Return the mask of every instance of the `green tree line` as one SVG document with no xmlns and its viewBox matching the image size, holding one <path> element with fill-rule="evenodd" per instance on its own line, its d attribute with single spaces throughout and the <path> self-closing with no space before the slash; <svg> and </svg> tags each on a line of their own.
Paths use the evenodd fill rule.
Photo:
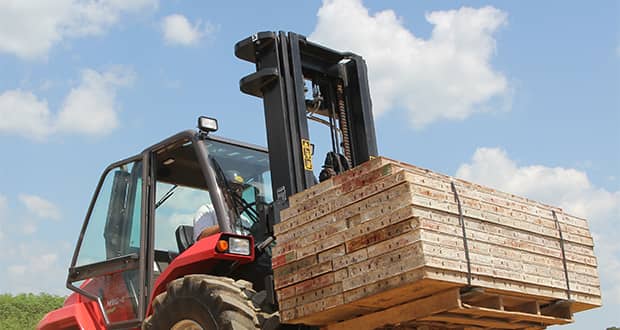
<svg viewBox="0 0 620 330">
<path fill-rule="evenodd" d="M 37 324 L 47 312 L 61 307 L 65 298 L 58 296 L 43 293 L 41 294 L 33 294 L 20 294 L 16 295 L 6 294 L 0 294 L 0 329 L 7 330 L 12 330 L 35 329 Z"/>
</svg>

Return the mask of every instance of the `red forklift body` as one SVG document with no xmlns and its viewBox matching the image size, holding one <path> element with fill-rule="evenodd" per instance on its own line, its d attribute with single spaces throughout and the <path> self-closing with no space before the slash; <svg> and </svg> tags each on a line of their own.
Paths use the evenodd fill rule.
<svg viewBox="0 0 620 330">
<path fill-rule="evenodd" d="M 156 280 L 147 311 L 147 316 L 152 313 L 151 303 L 154 298 L 166 289 L 166 285 L 172 280 L 189 274 L 208 273 L 221 260 L 233 261 L 240 265 L 250 263 L 254 260 L 254 243 L 252 237 L 238 235 L 226 233 L 219 233 L 200 240 L 176 257 L 165 270 Z M 77 293 L 73 293 L 66 299 L 62 308 L 50 312 L 39 322 L 37 329 L 41 330 L 80 329 L 105 329 L 105 321 L 96 302 L 85 298 Z M 216 248 L 217 244 L 224 237 L 236 237 L 250 239 L 250 255 L 233 254 L 225 252 L 218 252 Z M 131 317 L 133 307 L 130 302 L 122 299 L 118 299 L 103 306 L 107 314 L 114 322 L 114 318 L 127 319 Z M 80 287 L 92 292 L 98 291 L 98 287 L 116 288 L 125 285 L 119 273 L 113 275 L 107 281 L 114 283 L 102 283 L 105 279 L 86 280 Z M 124 288 L 117 290 L 112 289 L 110 294 L 114 295 L 114 291 L 122 291 Z"/>
</svg>

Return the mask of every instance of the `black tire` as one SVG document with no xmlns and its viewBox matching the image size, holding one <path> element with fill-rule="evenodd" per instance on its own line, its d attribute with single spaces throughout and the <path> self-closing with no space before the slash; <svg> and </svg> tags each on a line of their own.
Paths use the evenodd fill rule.
<svg viewBox="0 0 620 330">
<path fill-rule="evenodd" d="M 251 283 L 243 280 L 236 281 L 230 278 L 205 275 L 189 275 L 173 281 L 168 284 L 167 291 L 160 294 L 153 300 L 153 313 L 143 323 L 142 329 L 188 329 L 252 330 L 261 329 L 263 325 L 278 323 L 279 319 L 278 313 L 270 314 L 264 313 L 252 303 L 251 299 L 256 294 Z"/>
</svg>

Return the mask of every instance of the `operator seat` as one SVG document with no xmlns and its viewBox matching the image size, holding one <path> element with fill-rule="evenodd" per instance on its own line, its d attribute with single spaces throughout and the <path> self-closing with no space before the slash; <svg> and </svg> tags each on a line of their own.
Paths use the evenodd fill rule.
<svg viewBox="0 0 620 330">
<path fill-rule="evenodd" d="M 194 244 L 193 231 L 193 226 L 187 225 L 181 225 L 176 228 L 175 234 L 179 253 L 183 252 L 192 245 Z"/>
</svg>

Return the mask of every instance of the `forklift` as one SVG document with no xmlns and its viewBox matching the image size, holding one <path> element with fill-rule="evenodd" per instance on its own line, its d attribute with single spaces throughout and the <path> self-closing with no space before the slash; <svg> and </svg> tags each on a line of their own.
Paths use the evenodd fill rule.
<svg viewBox="0 0 620 330">
<path fill-rule="evenodd" d="M 198 129 L 183 131 L 147 148 L 139 154 L 111 164 L 103 172 L 85 217 L 69 269 L 66 285 L 73 292 L 59 309 L 49 313 L 38 323 L 38 329 L 298 329 L 310 328 L 303 325 L 280 324 L 271 266 L 271 247 L 277 243 L 272 226 L 280 221 L 280 211 L 288 207 L 288 197 L 377 156 L 377 148 L 365 62 L 359 55 L 330 49 L 308 40 L 300 34 L 268 31 L 255 34 L 235 44 L 235 57 L 255 64 L 256 71 L 240 80 L 240 91 L 263 99 L 268 149 L 212 135 L 219 128 L 216 118 L 199 117 Z M 331 145 L 318 180 L 315 176 L 312 159 L 314 146 L 309 135 L 308 121 L 324 124 L 329 128 Z M 198 240 L 197 224 L 204 216 L 211 217 L 213 232 Z"/>
</svg>

